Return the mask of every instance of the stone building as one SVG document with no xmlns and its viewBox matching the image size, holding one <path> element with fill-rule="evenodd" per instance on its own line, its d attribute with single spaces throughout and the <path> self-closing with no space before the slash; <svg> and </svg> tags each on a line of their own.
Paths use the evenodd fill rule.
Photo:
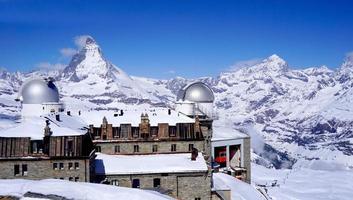
<svg viewBox="0 0 353 200">
<path fill-rule="evenodd" d="M 62 104 L 59 101 L 59 95 L 57 89 L 51 80 L 33 79 L 25 83 L 20 92 L 20 99 L 24 109 L 22 117 L 14 127 L 6 129 L 0 131 L 0 178 L 5 179 L 17 178 L 26 179 L 40 179 L 51 178 L 66 179 L 72 181 L 81 181 L 90 182 L 94 177 L 94 150 L 92 141 L 85 125 L 81 123 L 69 113 L 63 114 Z"/>
<path fill-rule="evenodd" d="M 120 110 L 119 112 L 99 111 L 82 112 L 81 116 L 89 125 L 89 129 L 98 154 L 95 164 L 96 168 L 97 181 L 121 186 L 153 189 L 179 199 L 210 199 L 212 178 L 211 159 L 212 120 L 211 116 L 214 97 L 210 88 L 202 83 L 196 83 L 185 87 L 178 97 L 178 104 L 176 109 L 156 108 L 142 110 Z"/>
<path fill-rule="evenodd" d="M 96 175 L 98 180 L 119 186 L 154 190 L 161 193 L 166 194 L 178 199 L 210 199 L 211 191 L 211 182 L 208 167 L 201 153 L 196 154 L 195 160 L 192 159 L 191 153 L 175 153 L 171 154 L 157 154 L 135 155 L 116 155 L 98 154 L 96 160 Z"/>
<path fill-rule="evenodd" d="M 115 113 L 104 111 L 99 111 L 83 112 L 81 116 L 90 126 L 90 132 L 98 153 L 95 164 L 96 170 L 97 182 L 104 182 L 115 185 L 148 189 L 152 189 L 179 199 L 211 199 L 211 170 L 207 161 L 211 154 L 206 144 L 211 142 L 205 142 L 211 132 L 208 126 L 204 126 L 197 116 L 192 118 L 184 114 L 171 109 L 161 108 L 141 111 L 127 110 L 121 112 Z M 192 152 L 198 152 L 195 160 L 192 160 Z"/>
<path fill-rule="evenodd" d="M 79 115 L 74 115 L 70 111 L 64 112 L 64 106 L 59 100 L 59 93 L 51 79 L 34 79 L 26 82 L 21 88 L 18 99 L 22 106 L 22 117 L 15 126 L 0 131 L 0 178 L 5 179 L 17 178 L 32 179 L 59 178 L 74 181 L 94 182 L 120 186 L 154 190 L 180 200 L 193 199 L 198 200 L 221 199 L 225 196 L 230 196 L 230 191 L 222 191 L 212 190 L 212 173 L 216 170 L 231 174 L 240 179 L 250 183 L 250 139 L 246 134 L 242 134 L 218 122 L 214 126 L 214 121 L 217 117 L 213 111 L 214 96 L 212 90 L 205 84 L 198 82 L 186 86 L 179 92 L 174 109 L 170 108 L 149 108 L 137 110 L 97 111 L 79 111 Z M 219 166 L 215 168 L 215 161 Z"/>
</svg>

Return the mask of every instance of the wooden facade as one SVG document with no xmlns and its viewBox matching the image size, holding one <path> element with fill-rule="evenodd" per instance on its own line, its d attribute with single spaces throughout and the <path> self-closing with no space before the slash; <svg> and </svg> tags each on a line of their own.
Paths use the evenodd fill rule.
<svg viewBox="0 0 353 200">
<path fill-rule="evenodd" d="M 41 157 L 45 156 L 50 157 L 80 157 L 89 156 L 89 155 L 93 149 L 93 144 L 89 134 L 74 136 L 47 136 L 43 137 L 43 140 L 31 140 L 27 137 L 20 137 L 16 138 L 10 137 L 0 137 L 0 158 L 25 157 L 29 156 L 34 157 Z"/>
<path fill-rule="evenodd" d="M 0 137 L 0 178 L 7 179 L 15 178 L 28 179 L 35 179 L 33 180 L 49 178 L 65 179 L 75 181 L 93 182 L 95 177 L 94 170 L 94 160 L 95 156 L 94 152 L 94 148 L 90 134 L 70 136 L 52 136 L 47 129 L 43 134 L 43 139 L 32 139 L 28 137 Z"/>
<path fill-rule="evenodd" d="M 92 125 L 90 125 L 90 132 L 94 140 L 124 140 L 122 141 L 131 140 L 143 141 L 164 140 L 203 140 L 204 138 L 203 133 L 202 135 L 201 127 L 198 120 L 194 123 L 178 123 L 174 126 L 166 123 L 160 123 L 156 126 L 151 126 L 148 119 L 148 115 L 141 115 L 141 123 L 136 127 L 129 124 L 120 124 L 120 126 L 115 127 L 111 124 L 109 124 L 106 118 L 103 118 L 101 127 L 95 127 Z"/>
<path fill-rule="evenodd" d="M 30 155 L 30 138 L 1 138 L 0 136 L 0 156 L 1 158 L 12 157 L 21 157 Z"/>
</svg>

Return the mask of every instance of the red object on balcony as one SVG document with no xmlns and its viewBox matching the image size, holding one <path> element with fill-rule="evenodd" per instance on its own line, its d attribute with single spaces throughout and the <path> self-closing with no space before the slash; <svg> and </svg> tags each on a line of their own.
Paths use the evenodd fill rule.
<svg viewBox="0 0 353 200">
<path fill-rule="evenodd" d="M 225 150 L 218 152 L 218 154 L 215 159 L 216 162 L 220 164 L 226 163 L 227 159 L 226 152 L 226 150 Z"/>
</svg>

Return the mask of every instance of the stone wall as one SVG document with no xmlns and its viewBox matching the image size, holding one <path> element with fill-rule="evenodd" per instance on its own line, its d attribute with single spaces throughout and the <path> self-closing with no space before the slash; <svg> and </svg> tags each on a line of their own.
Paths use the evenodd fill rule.
<svg viewBox="0 0 353 200">
<path fill-rule="evenodd" d="M 71 176 L 73 181 L 77 181 L 84 182 L 89 182 L 91 177 L 90 165 L 92 164 L 93 160 L 88 158 L 79 158 L 81 159 L 75 158 L 77 159 L 30 159 L 4 160 L 0 160 L 0 179 L 30 179 L 35 180 L 53 178 L 62 178 L 68 181 Z M 15 165 L 19 165 L 19 174 L 15 176 Z M 27 174 L 23 173 L 22 169 L 22 165 L 27 165 Z M 72 163 L 73 168 L 69 169 L 69 163 Z M 58 168 L 54 169 L 54 163 L 57 163 L 57 167 Z M 63 169 L 60 169 L 60 163 L 64 164 L 63 165 Z M 75 168 L 75 163 L 78 163 L 78 168 Z"/>
<path fill-rule="evenodd" d="M 250 147 L 251 149 L 250 142 L 250 138 L 244 138 L 243 145 L 244 145 L 243 150 L 244 148 L 244 166 L 247 170 L 246 179 L 245 181 L 250 184 L 251 182 L 251 156 Z"/>
<path fill-rule="evenodd" d="M 202 140 L 200 141 L 164 141 L 144 142 L 140 141 L 132 142 L 133 141 L 121 142 L 122 141 L 116 142 L 113 141 L 109 142 L 99 142 L 95 141 L 96 146 L 99 146 L 102 153 L 109 154 L 138 154 L 161 153 L 173 153 L 190 152 L 189 149 L 189 144 L 193 144 L 194 148 L 198 149 L 200 152 L 204 151 L 204 141 Z M 134 153 L 134 145 L 138 145 L 139 147 L 139 152 Z M 171 146 L 172 144 L 176 144 L 176 151 L 172 152 L 171 150 Z M 157 145 L 157 152 L 153 152 L 152 149 L 153 149 L 153 145 Z M 116 147 L 114 146 L 119 146 L 120 150 L 120 152 L 115 152 Z"/>
<path fill-rule="evenodd" d="M 132 183 L 133 179 L 140 179 L 140 189 L 149 189 L 157 191 L 181 200 L 187 200 L 191 199 L 200 198 L 203 200 L 207 200 L 211 199 L 211 186 L 210 179 L 207 172 L 201 173 L 203 172 L 195 173 L 169 174 L 152 174 L 130 175 L 107 175 L 106 177 L 102 176 L 100 178 L 102 181 L 105 177 L 110 184 L 117 184 L 117 186 L 128 187 L 132 187 Z M 160 187 L 154 188 L 153 184 L 153 180 L 157 178 L 160 179 Z"/>
</svg>

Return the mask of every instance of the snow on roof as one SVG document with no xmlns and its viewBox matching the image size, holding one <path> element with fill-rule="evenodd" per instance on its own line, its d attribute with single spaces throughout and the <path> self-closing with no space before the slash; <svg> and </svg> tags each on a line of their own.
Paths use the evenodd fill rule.
<svg viewBox="0 0 353 200">
<path fill-rule="evenodd" d="M 238 139 L 246 138 L 250 137 L 246 134 L 234 129 L 230 127 L 215 125 L 214 124 L 213 129 L 212 141 L 226 140 L 233 139 Z"/>
<path fill-rule="evenodd" d="M 135 127 L 140 125 L 141 119 L 141 114 L 146 113 L 148 114 L 151 126 L 158 126 L 158 123 L 167 123 L 170 125 L 175 125 L 178 123 L 194 123 L 195 120 L 183 114 L 171 109 L 171 115 L 168 114 L 168 109 L 164 109 L 160 108 L 160 109 L 133 110 L 123 110 L 123 115 L 114 117 L 114 114 L 118 114 L 121 112 L 105 111 L 89 111 L 81 112 L 81 117 L 87 124 L 92 125 L 96 127 L 100 127 L 102 123 L 103 117 L 106 117 L 109 124 L 113 124 L 113 126 L 120 126 L 120 124 L 130 124 Z"/>
<path fill-rule="evenodd" d="M 98 153 L 95 161 L 95 166 L 96 174 L 107 175 L 139 174 L 167 173 L 199 172 L 206 172 L 208 169 L 205 161 L 202 154 L 200 153 L 195 161 L 191 161 L 191 153 L 167 154 L 141 155 L 110 155 Z"/>
<path fill-rule="evenodd" d="M 232 176 L 222 173 L 213 173 L 213 190 L 231 190 L 231 199 L 234 200 L 265 200 L 265 197 L 251 185 L 239 180 Z"/>
<path fill-rule="evenodd" d="M 30 117 L 22 119 L 18 124 L 10 128 L 0 130 L 0 137 L 29 137 L 33 140 L 43 139 L 44 135 L 44 129 L 46 124 L 46 120 L 51 121 L 49 126 L 52 132 L 52 136 L 70 136 L 83 135 L 87 133 L 87 129 L 84 128 L 86 125 L 78 118 L 61 114 L 60 117 L 60 121 L 55 120 L 55 115 L 52 114 L 39 117 Z"/>
<path fill-rule="evenodd" d="M 36 181 L 32 180 L 14 179 L 9 180 L 0 180 L 0 196 L 13 196 L 21 198 L 28 192 L 38 193 L 45 195 L 55 195 L 63 197 L 67 199 L 77 199 L 94 200 L 98 199 L 103 200 L 109 200 L 114 199 L 119 200 L 123 200 L 127 199 L 132 200 L 148 199 L 161 200 L 172 199 L 172 198 L 154 191 L 137 189 L 122 187 L 113 186 L 109 185 L 88 183 L 78 182 L 73 182 L 62 180 L 48 179 Z"/>
</svg>

